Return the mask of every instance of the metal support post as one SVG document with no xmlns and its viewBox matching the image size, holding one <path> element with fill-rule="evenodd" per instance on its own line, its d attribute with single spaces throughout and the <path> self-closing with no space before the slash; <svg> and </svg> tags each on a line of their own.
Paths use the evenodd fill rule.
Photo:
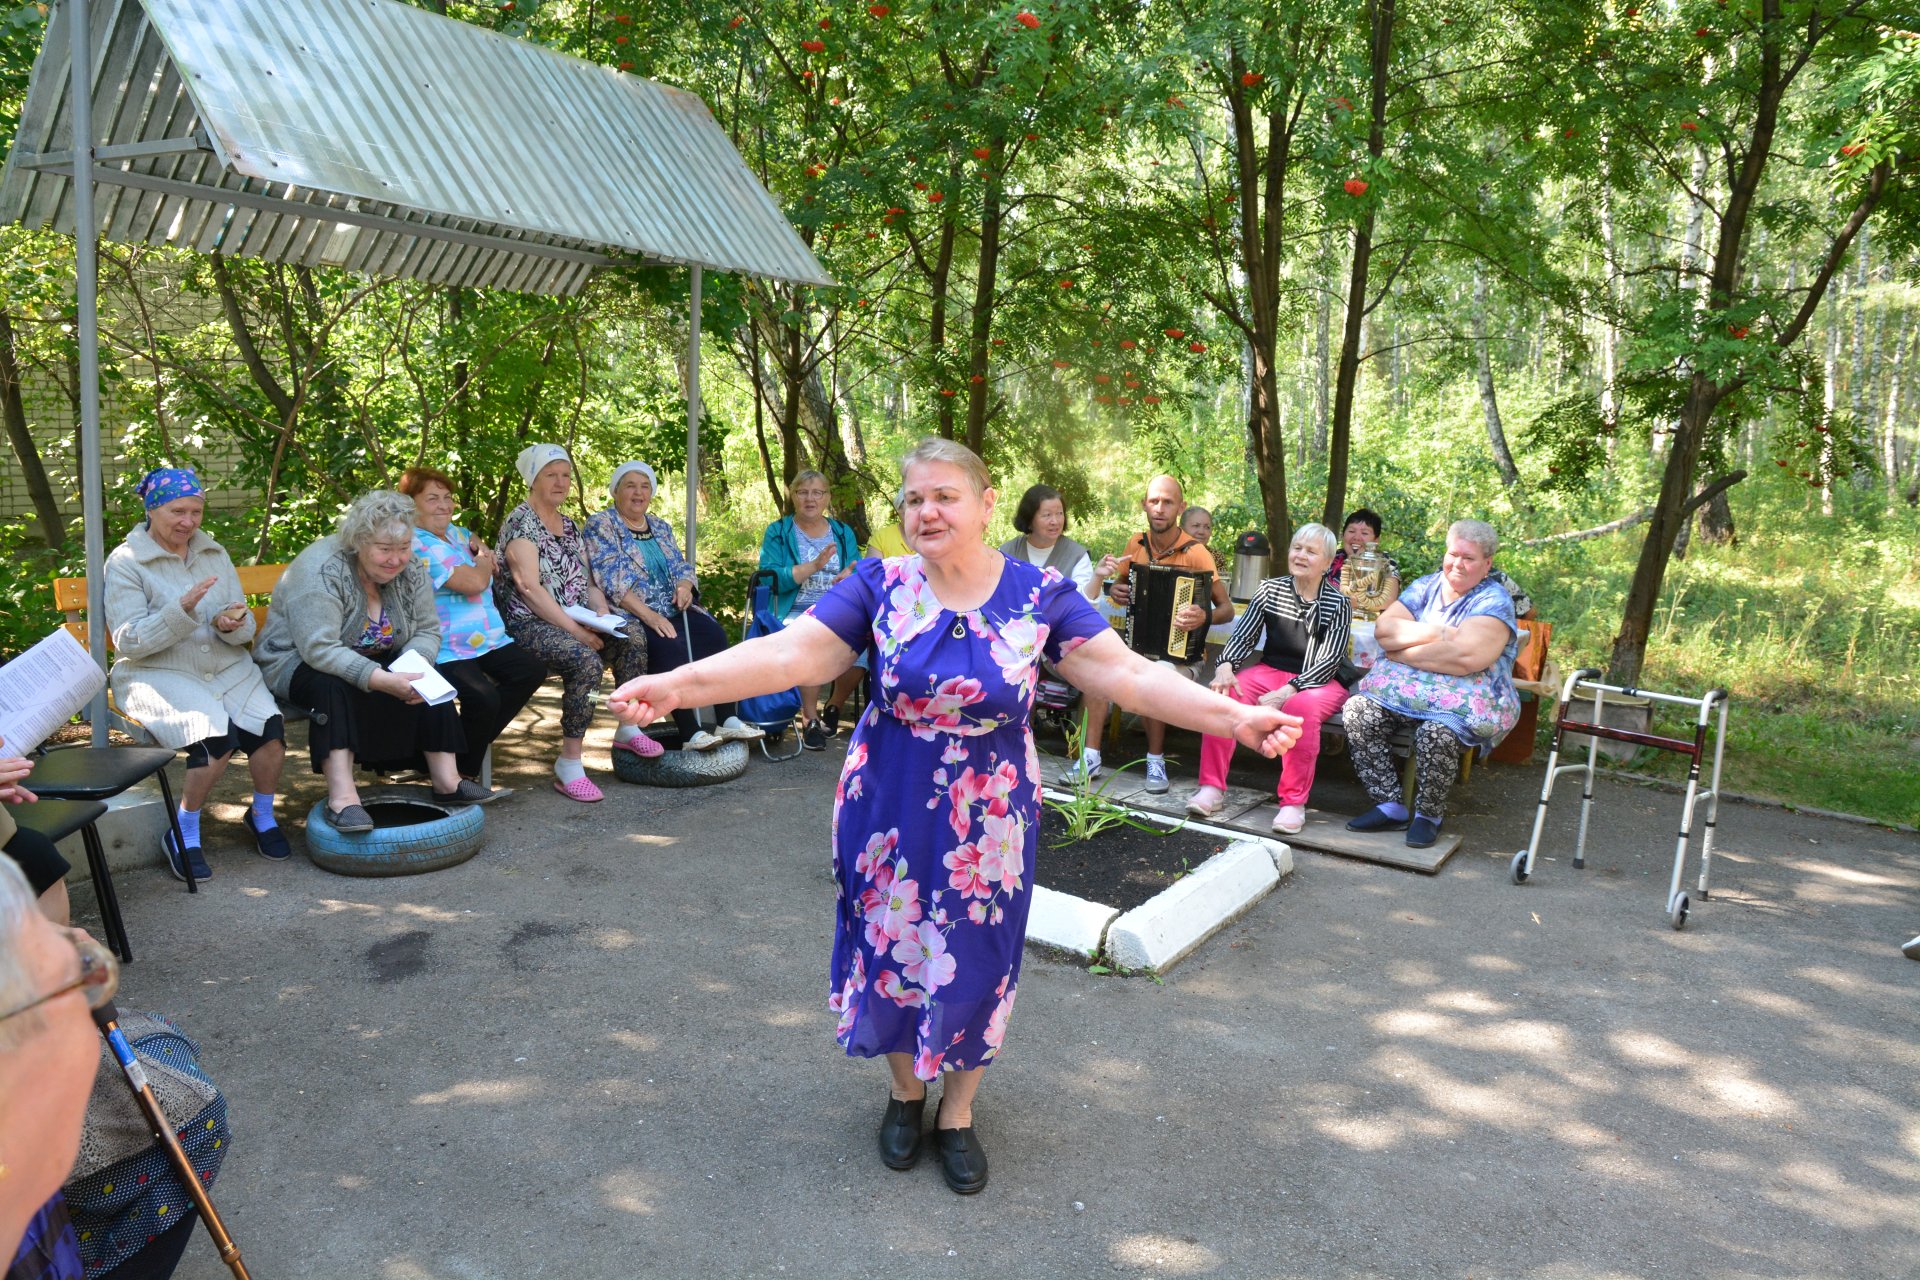
<svg viewBox="0 0 1920 1280">
<path fill-rule="evenodd" d="M 104 613 L 104 510 L 100 432 L 97 271 L 97 230 L 93 201 L 92 46 L 87 0 L 67 0 L 68 38 L 71 54 L 70 103 L 73 207 L 76 262 L 76 334 L 81 418 L 83 529 L 88 582 L 88 649 L 103 668 L 107 665 Z M 106 746 L 108 738 L 107 698 L 104 687 L 88 704 L 93 746 Z"/>
</svg>

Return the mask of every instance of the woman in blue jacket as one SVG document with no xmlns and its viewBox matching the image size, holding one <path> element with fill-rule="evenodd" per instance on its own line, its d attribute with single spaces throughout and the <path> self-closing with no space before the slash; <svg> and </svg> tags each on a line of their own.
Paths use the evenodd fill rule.
<svg viewBox="0 0 1920 1280">
<path fill-rule="evenodd" d="M 829 498 L 828 481 L 820 471 L 808 469 L 797 474 L 789 490 L 793 514 L 772 522 L 764 534 L 758 567 L 775 572 L 771 605 L 773 613 L 787 622 L 804 614 L 836 583 L 848 575 L 861 553 L 851 526 L 826 515 Z M 834 683 L 823 724 L 820 718 L 817 687 L 802 686 L 802 745 L 811 750 L 824 750 L 827 737 L 837 731 L 841 707 L 861 676 L 857 666 L 842 674 Z"/>
</svg>

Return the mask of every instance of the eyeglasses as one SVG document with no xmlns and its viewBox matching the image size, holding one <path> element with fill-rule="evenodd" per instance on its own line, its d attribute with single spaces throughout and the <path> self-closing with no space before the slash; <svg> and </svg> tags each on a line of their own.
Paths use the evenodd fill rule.
<svg viewBox="0 0 1920 1280">
<path fill-rule="evenodd" d="M 77 978 L 22 1006 L 0 1015 L 0 1021 L 5 1021 L 30 1012 L 74 991 L 83 991 L 90 1009 L 98 1009 L 110 1002 L 117 991 L 119 975 L 119 962 L 105 946 L 85 934 L 75 930 L 66 935 L 80 958 L 80 972 Z"/>
</svg>

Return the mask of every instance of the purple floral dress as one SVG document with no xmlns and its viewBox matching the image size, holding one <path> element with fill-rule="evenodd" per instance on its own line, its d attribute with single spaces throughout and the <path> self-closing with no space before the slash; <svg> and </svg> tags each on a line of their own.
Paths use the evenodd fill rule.
<svg viewBox="0 0 1920 1280">
<path fill-rule="evenodd" d="M 877 683 L 873 701 L 855 730 L 837 791 L 834 826 L 838 907 L 829 1004 L 839 1018 L 836 1035 L 852 1057 L 911 1052 L 919 1078 L 982 1066 L 997 1056 L 1015 998 L 1031 895 L 1030 861 L 1037 836 L 1041 778 L 1029 718 L 1039 663 L 1056 662 L 1108 627 L 1068 579 L 1009 558 L 991 597 L 980 608 L 957 615 L 939 605 L 917 556 L 864 561 L 809 612 L 856 651 L 868 651 Z"/>
</svg>

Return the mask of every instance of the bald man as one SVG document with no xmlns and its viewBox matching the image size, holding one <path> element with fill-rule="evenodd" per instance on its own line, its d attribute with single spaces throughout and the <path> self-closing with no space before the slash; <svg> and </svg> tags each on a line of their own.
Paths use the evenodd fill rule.
<svg viewBox="0 0 1920 1280">
<path fill-rule="evenodd" d="M 1181 529 L 1181 518 L 1186 509 L 1182 487 L 1174 477 L 1162 474 L 1150 480 L 1142 506 L 1149 528 L 1133 537 L 1121 556 L 1103 556 L 1095 576 L 1105 580 L 1105 593 L 1117 606 L 1131 606 L 1131 593 L 1125 577 L 1127 563 L 1168 565 L 1213 573 L 1209 607 L 1189 603 L 1176 612 L 1173 624 L 1184 631 L 1202 631 L 1213 624 L 1231 622 L 1234 614 L 1225 583 L 1208 548 Z M 1072 776 L 1076 781 L 1098 778 L 1102 762 L 1100 750 L 1110 703 L 1090 696 L 1086 698 L 1086 732 L 1081 759 Z M 1142 716 L 1148 748 L 1145 791 L 1155 794 L 1167 793 L 1170 786 L 1164 758 L 1166 723 Z M 1194 668 L 1168 662 L 1164 664 L 1194 678 Z"/>
</svg>

